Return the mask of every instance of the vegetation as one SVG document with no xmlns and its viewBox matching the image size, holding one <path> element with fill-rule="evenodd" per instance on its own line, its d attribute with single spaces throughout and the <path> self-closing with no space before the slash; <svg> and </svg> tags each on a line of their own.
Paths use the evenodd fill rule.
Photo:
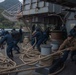
<svg viewBox="0 0 76 75">
<path fill-rule="evenodd" d="M 3 16 L 1 13 L 2 13 L 4 9 L 7 9 L 12 6 L 18 3 L 20 1 L 16 0 L 5 0 L 4 2 L 0 3 L 0 28 L 14 28 L 12 27 L 17 28 L 21 26 L 19 25 L 23 25 L 23 26 L 25 25 L 21 22 L 12 22 L 8 20 L 4 17 Z"/>
<path fill-rule="evenodd" d="M 7 8 L 11 7 L 16 4 L 19 3 L 19 0 L 5 0 L 4 2 L 0 3 L 0 7 L 2 7 L 4 9 L 9 9 Z"/>
</svg>

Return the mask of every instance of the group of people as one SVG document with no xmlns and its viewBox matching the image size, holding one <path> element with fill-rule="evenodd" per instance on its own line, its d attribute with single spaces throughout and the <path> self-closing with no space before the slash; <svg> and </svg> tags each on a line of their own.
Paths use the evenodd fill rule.
<svg viewBox="0 0 76 75">
<path fill-rule="evenodd" d="M 48 40 L 50 32 L 50 28 L 48 27 L 43 31 L 38 27 L 34 28 L 36 29 L 32 28 L 34 29 L 32 32 L 32 37 L 31 42 L 32 46 L 33 44 L 35 48 L 35 45 L 40 52 L 41 50 L 40 51 L 40 46 L 42 43 L 46 43 L 47 39 Z M 34 45 L 34 44 L 35 42 L 35 38 L 36 40 L 36 44 Z"/>
<path fill-rule="evenodd" d="M 50 70 L 50 72 L 53 72 L 59 67 L 63 64 L 64 64 L 64 63 L 67 59 L 70 52 L 71 52 L 71 58 L 73 62 L 75 60 L 76 62 L 76 59 L 72 58 L 74 57 L 75 54 L 76 56 L 76 26 L 74 26 L 74 28 L 70 30 L 69 34 L 67 35 L 65 28 L 65 27 L 62 26 L 61 28 L 61 32 L 62 30 L 64 34 L 63 33 L 64 37 L 63 40 L 64 38 L 64 40 L 62 44 L 60 45 L 59 49 L 58 49 L 61 54 L 61 50 L 65 50 L 63 51 L 63 55 L 59 58 L 55 60 L 54 61 L 54 62 Z M 32 36 L 32 40 L 31 44 L 33 45 L 35 42 L 35 37 L 37 39 L 36 43 L 35 47 L 36 46 L 39 51 L 40 51 L 40 46 L 42 43 L 46 43 L 46 41 L 47 41 L 49 37 L 50 31 L 49 27 L 47 28 L 46 29 L 46 30 L 42 32 L 40 29 L 41 28 L 37 28 L 33 27 Z"/>
<path fill-rule="evenodd" d="M 20 49 L 17 44 L 18 44 L 19 41 L 20 43 L 22 36 L 22 25 L 19 30 L 20 31 L 16 31 L 16 29 L 12 29 L 12 31 L 11 32 L 5 31 L 3 28 L 1 34 L 0 33 L 0 37 L 2 37 L 0 40 L 0 46 L 2 46 L 4 42 L 7 44 L 6 52 L 8 57 L 12 59 L 13 58 L 13 54 L 12 50 L 16 50 L 18 54 L 19 53 L 20 53 L 19 49 Z"/>
<path fill-rule="evenodd" d="M 61 65 L 62 62 L 63 64 L 66 60 L 68 56 L 69 52 L 71 52 L 71 57 L 73 61 L 73 57 L 76 53 L 76 26 L 74 26 L 74 28 L 70 30 L 69 34 L 62 44 L 60 46 L 58 50 L 61 52 L 61 50 L 63 50 L 64 48 L 63 54 L 60 58 L 56 59 L 55 63 L 51 69 L 51 72 L 55 70 L 59 65 Z M 0 41 L 0 47 L 6 40 L 7 46 L 7 50 L 6 48 L 7 55 L 9 58 L 13 57 L 12 49 L 13 51 L 13 49 L 17 51 L 17 53 L 20 53 L 19 48 L 17 44 L 20 42 L 18 41 L 21 41 L 22 36 L 23 32 L 22 31 L 22 27 L 20 27 L 19 31 L 15 31 L 17 30 L 13 29 L 10 34 L 9 32 L 4 30 L 5 29 L 2 29 L 2 33 L 0 35 L 2 37 Z M 32 46 L 33 44 L 35 48 L 36 46 L 38 50 L 41 51 L 40 49 L 40 45 L 44 43 L 46 44 L 47 39 L 48 40 L 50 32 L 50 27 L 48 27 L 43 31 L 38 27 L 34 27 L 33 25 L 32 32 L 31 44 Z M 34 44 L 35 42 L 35 38 L 36 39 L 36 43 L 35 46 Z"/>
<path fill-rule="evenodd" d="M 73 60 L 73 55 L 76 54 L 76 26 L 74 26 L 73 29 L 71 29 L 68 35 L 68 36 L 60 46 L 59 49 L 60 50 L 64 49 L 66 50 L 68 51 L 65 51 L 69 53 L 71 50 L 71 57 Z M 68 54 L 67 55 L 68 57 Z M 67 58 L 66 57 L 66 59 L 67 59 Z"/>
<path fill-rule="evenodd" d="M 70 57 L 72 61 L 75 61 L 76 63 L 76 59 L 74 57 L 76 54 L 76 26 L 74 26 L 74 28 L 70 30 L 70 31 L 67 37 L 60 46 L 58 50 L 59 50 L 60 54 L 62 49 L 63 51 L 63 53 L 61 57 L 55 60 L 54 59 L 54 64 L 52 66 L 50 70 L 50 72 L 54 72 L 58 67 L 62 66 L 63 63 L 64 65 L 64 63 L 67 59 L 70 52 L 71 52 L 71 57 Z"/>
</svg>

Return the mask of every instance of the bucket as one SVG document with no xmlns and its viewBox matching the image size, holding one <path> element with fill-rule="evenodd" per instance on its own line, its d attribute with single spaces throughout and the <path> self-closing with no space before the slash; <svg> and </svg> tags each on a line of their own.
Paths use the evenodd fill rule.
<svg viewBox="0 0 76 75">
<path fill-rule="evenodd" d="M 51 45 L 41 45 L 41 55 L 46 55 L 51 54 Z"/>
</svg>

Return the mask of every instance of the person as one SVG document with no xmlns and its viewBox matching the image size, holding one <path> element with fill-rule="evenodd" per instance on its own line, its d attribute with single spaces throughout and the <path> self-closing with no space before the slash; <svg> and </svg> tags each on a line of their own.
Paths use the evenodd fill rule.
<svg viewBox="0 0 76 75">
<path fill-rule="evenodd" d="M 0 36 L 4 36 L 6 31 L 5 30 L 3 27 L 1 30 L 1 32 Z"/>
<path fill-rule="evenodd" d="M 32 25 L 32 34 L 35 30 L 36 26 L 34 25 Z"/>
<path fill-rule="evenodd" d="M 0 37 L 3 38 L 4 37 L 6 32 L 4 28 L 2 28 L 1 31 Z M 4 42 L 1 46 L 1 49 L 4 49 L 4 44 L 5 44 Z"/>
<path fill-rule="evenodd" d="M 48 40 L 50 32 L 50 28 L 49 27 L 47 28 L 46 29 L 40 36 L 41 36 L 38 40 L 37 44 L 36 45 L 38 50 L 41 51 L 40 46 L 43 42 L 45 45 L 47 40 Z"/>
<path fill-rule="evenodd" d="M 68 53 L 67 54 L 65 57 L 66 60 L 70 51 L 75 51 L 76 49 L 76 39 L 74 35 L 68 35 L 67 39 L 60 45 L 59 50 L 61 50 L 65 48 L 65 50 L 66 50 L 64 54 Z"/>
<path fill-rule="evenodd" d="M 43 32 L 43 36 L 44 40 L 43 38 L 43 43 L 47 44 L 46 43 L 47 39 L 48 40 L 50 32 L 50 27 L 47 27 L 45 31 Z"/>
<path fill-rule="evenodd" d="M 36 39 L 36 45 L 34 47 L 38 44 L 37 43 L 39 40 L 40 39 L 42 38 L 42 32 L 40 28 L 38 26 L 36 29 L 32 34 L 31 46 L 32 45 L 34 45 L 35 41 L 35 37 Z M 38 49 L 40 48 L 38 47 L 37 47 Z"/>
<path fill-rule="evenodd" d="M 73 35 L 76 36 L 76 24 L 73 28 L 73 29 L 70 30 L 69 35 Z"/>
<path fill-rule="evenodd" d="M 5 35 L 0 41 L 0 46 L 5 40 L 7 44 L 7 50 L 6 48 L 7 56 L 12 59 L 13 57 L 12 49 L 14 45 L 12 36 L 7 30 L 5 34 Z"/>
<path fill-rule="evenodd" d="M 20 36 L 20 43 L 24 42 L 23 41 L 22 38 L 23 34 L 22 27 L 21 25 L 19 30 Z"/>
<path fill-rule="evenodd" d="M 12 33 L 16 32 L 16 29 L 14 27 L 11 31 Z"/>
<path fill-rule="evenodd" d="M 60 28 L 60 31 L 61 29 L 63 36 L 64 34 L 63 39 L 64 41 L 67 37 L 67 31 L 65 25 L 62 24 Z"/>
<path fill-rule="evenodd" d="M 54 72 L 57 68 L 58 69 L 59 66 L 60 68 L 61 64 L 65 64 L 64 63 L 67 59 L 70 51 L 71 52 L 76 52 L 76 40 L 75 36 L 72 35 L 68 35 L 67 39 L 63 40 L 65 41 L 60 45 L 59 50 L 59 51 L 63 50 L 64 49 L 63 53 L 61 57 L 55 60 L 54 59 L 54 64 L 52 66 L 50 70 L 50 72 Z M 60 52 L 60 53 L 61 53 L 62 52 Z"/>
<path fill-rule="evenodd" d="M 21 52 L 19 51 L 20 49 L 17 44 L 18 44 L 18 43 L 20 40 L 20 33 L 14 29 L 13 29 L 11 33 L 11 34 L 13 38 L 14 46 L 13 45 L 14 50 L 18 51 L 15 53 L 18 54 Z"/>
</svg>

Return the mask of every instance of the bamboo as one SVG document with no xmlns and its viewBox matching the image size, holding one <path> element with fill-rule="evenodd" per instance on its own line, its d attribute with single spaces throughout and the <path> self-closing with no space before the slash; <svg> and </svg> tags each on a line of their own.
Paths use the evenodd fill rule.
<svg viewBox="0 0 76 75">
<path fill-rule="evenodd" d="M 66 50 L 64 49 L 65 50 L 58 51 L 49 55 L 43 57 L 38 59 L 36 59 L 30 62 L 22 64 L 19 65 L 8 69 L 2 70 L 1 69 L 0 73 L 3 72 L 10 70 L 15 69 L 19 67 L 21 67 L 32 63 L 37 61 L 50 57 L 48 56 L 52 56 L 62 52 Z"/>
</svg>

